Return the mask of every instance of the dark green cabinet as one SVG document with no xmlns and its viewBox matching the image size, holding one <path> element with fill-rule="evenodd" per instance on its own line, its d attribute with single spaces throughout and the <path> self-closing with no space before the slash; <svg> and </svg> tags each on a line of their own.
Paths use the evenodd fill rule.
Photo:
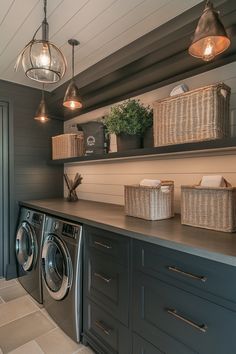
<svg viewBox="0 0 236 354">
<path fill-rule="evenodd" d="M 84 339 L 90 343 L 99 353 L 106 354 L 131 354 L 131 350 L 132 343 L 129 325 L 130 319 L 130 262 L 131 260 L 129 256 L 130 248 L 130 239 L 124 237 L 104 230 L 91 227 L 85 227 L 84 279 Z"/>
<path fill-rule="evenodd" d="M 134 334 L 133 337 L 133 354 L 165 354 L 158 349 L 151 344 L 136 334 Z"/>
<path fill-rule="evenodd" d="M 136 240 L 96 228 L 85 226 L 84 280 L 84 340 L 90 343 L 97 352 L 103 354 L 236 354 L 236 343 L 234 339 L 234 330 L 236 326 L 236 286 L 234 280 L 236 276 L 236 268 L 145 242 Z"/>
<path fill-rule="evenodd" d="M 133 316 L 134 330 L 152 343 L 161 348 L 165 353 L 172 354 L 187 354 L 192 353 L 211 354 L 236 353 L 236 343 L 234 339 L 234 333 L 236 326 L 236 313 L 211 302 L 145 274 L 136 272 L 134 282 L 134 293 Z"/>
</svg>

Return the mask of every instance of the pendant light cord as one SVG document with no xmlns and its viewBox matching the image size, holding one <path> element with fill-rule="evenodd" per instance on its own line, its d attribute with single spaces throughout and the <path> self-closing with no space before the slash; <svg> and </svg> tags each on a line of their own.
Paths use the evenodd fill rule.
<svg viewBox="0 0 236 354">
<path fill-rule="evenodd" d="M 44 96 L 45 84 L 43 84 L 42 87 L 42 99 L 44 102 L 45 97 Z"/>
<path fill-rule="evenodd" d="M 72 46 L 72 81 L 74 77 L 74 43 Z"/>
<path fill-rule="evenodd" d="M 44 0 L 44 21 L 47 22 L 47 0 Z"/>
</svg>

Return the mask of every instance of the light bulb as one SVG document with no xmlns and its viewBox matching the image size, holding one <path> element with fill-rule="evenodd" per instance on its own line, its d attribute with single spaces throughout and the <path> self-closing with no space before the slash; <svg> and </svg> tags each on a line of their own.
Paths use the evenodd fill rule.
<svg viewBox="0 0 236 354">
<path fill-rule="evenodd" d="M 70 101 L 70 107 L 71 109 L 75 109 L 76 107 L 75 101 Z"/>
<path fill-rule="evenodd" d="M 42 51 L 41 52 L 37 59 L 38 59 L 37 61 L 37 65 L 40 67 L 48 67 L 50 64 L 50 57 L 47 45 L 43 45 Z"/>
<path fill-rule="evenodd" d="M 206 39 L 203 46 L 203 53 L 202 57 L 204 61 L 208 61 L 212 60 L 215 56 L 215 44 L 213 39 L 209 37 L 209 38 Z"/>
</svg>

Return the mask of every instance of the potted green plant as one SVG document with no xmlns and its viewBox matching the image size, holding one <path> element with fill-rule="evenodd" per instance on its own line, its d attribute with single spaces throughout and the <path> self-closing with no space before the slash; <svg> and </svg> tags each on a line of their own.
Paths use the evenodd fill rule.
<svg viewBox="0 0 236 354">
<path fill-rule="evenodd" d="M 130 149 L 136 149 L 141 147 L 142 141 L 142 137 L 147 129 L 152 125 L 153 119 L 153 115 L 151 107 L 147 105 L 147 107 L 138 100 L 134 99 L 130 99 L 118 105 L 112 107 L 109 114 L 104 117 L 104 122 L 108 134 L 116 134 L 117 138 L 117 151 L 124 151 Z"/>
</svg>

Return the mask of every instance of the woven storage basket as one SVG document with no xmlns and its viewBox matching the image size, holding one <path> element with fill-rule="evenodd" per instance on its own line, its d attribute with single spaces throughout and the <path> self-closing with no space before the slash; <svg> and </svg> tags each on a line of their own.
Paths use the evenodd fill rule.
<svg viewBox="0 0 236 354">
<path fill-rule="evenodd" d="M 178 95 L 160 100 L 154 103 L 154 116 L 153 120 L 154 128 L 154 146 L 161 146 L 199 141 L 211 140 L 226 137 L 229 133 L 229 112 L 230 88 L 222 83 L 211 85 L 197 89 Z"/>
<path fill-rule="evenodd" d="M 64 134 L 52 137 L 52 160 L 74 157 L 82 156 L 84 153 L 84 144 L 83 133 L 78 133 L 80 134 Z"/>
<path fill-rule="evenodd" d="M 170 218 L 174 216 L 173 200 L 174 198 L 174 181 L 162 181 L 161 185 L 157 187 L 152 187 L 136 185 L 125 185 L 125 214 L 127 215 L 136 217 L 148 220 L 158 220 Z M 169 192 L 162 192 L 161 186 L 169 186 Z"/>
<path fill-rule="evenodd" d="M 181 223 L 187 225 L 220 231 L 229 232 L 236 232 L 236 189 L 230 186 L 217 188 L 213 187 L 202 187 L 198 185 L 196 186 L 181 186 Z"/>
</svg>

